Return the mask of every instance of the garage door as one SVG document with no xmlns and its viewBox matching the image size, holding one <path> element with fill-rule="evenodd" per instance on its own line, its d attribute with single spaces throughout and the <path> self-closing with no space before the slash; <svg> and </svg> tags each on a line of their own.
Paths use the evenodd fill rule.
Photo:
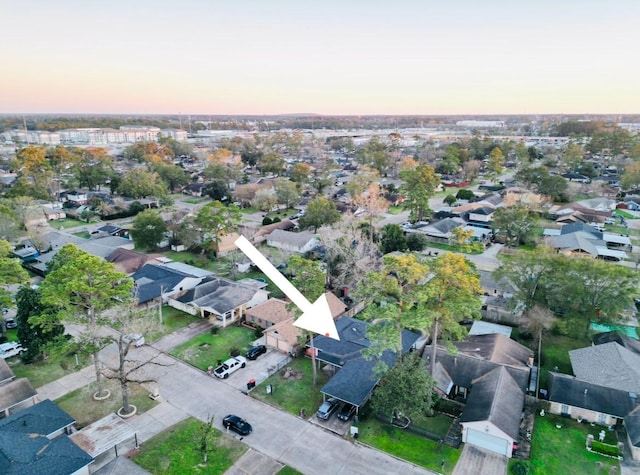
<svg viewBox="0 0 640 475">
<path fill-rule="evenodd" d="M 492 451 L 502 455 L 507 455 L 508 445 L 508 441 L 504 439 L 487 434 L 483 432 L 471 429 L 468 429 L 467 436 L 467 443 L 475 445 Z"/>
</svg>

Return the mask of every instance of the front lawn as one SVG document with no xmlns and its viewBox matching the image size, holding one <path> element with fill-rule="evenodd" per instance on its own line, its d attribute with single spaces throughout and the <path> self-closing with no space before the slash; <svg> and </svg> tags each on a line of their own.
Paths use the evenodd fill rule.
<svg viewBox="0 0 640 475">
<path fill-rule="evenodd" d="M 89 223 L 71 218 L 64 218 L 64 219 L 49 221 L 49 227 L 59 230 L 86 225 Z"/>
<path fill-rule="evenodd" d="M 225 473 L 246 451 L 247 447 L 232 437 L 226 435 L 214 428 L 213 433 L 212 449 L 208 456 L 207 464 L 202 464 L 203 458 L 200 451 L 200 434 L 204 423 L 193 418 L 189 418 L 167 429 L 144 443 L 139 450 L 132 458 L 135 463 L 154 474 L 189 475 L 196 473 L 216 475 Z"/>
<path fill-rule="evenodd" d="M 63 355 L 51 354 L 48 359 L 34 363 L 29 364 L 25 364 L 20 361 L 18 357 L 9 362 L 12 370 L 17 378 L 28 378 L 34 388 L 38 388 L 71 373 L 76 372 L 92 363 L 90 355 L 78 354 L 76 359 L 76 355 L 72 353 L 67 353 Z"/>
<path fill-rule="evenodd" d="M 76 421 L 76 427 L 80 429 L 106 416 L 119 410 L 122 406 L 122 394 L 118 382 L 114 380 L 104 380 L 104 387 L 110 390 L 111 394 L 109 398 L 99 401 L 94 400 L 92 396 L 96 391 L 96 384 L 92 383 L 69 393 L 55 401 L 58 406 L 73 417 Z M 129 399 L 130 403 L 136 406 L 138 413 L 142 413 L 147 411 L 158 403 L 149 398 L 149 390 L 144 388 L 138 384 L 129 384 Z"/>
<path fill-rule="evenodd" d="M 238 349 L 242 355 L 249 349 L 250 343 L 256 339 L 253 331 L 243 327 L 231 326 L 224 329 L 220 329 L 217 334 L 205 333 L 197 336 L 185 343 L 171 350 L 171 354 L 206 372 L 209 366 L 216 366 L 218 360 L 225 360 L 229 358 L 232 349 Z"/>
<path fill-rule="evenodd" d="M 357 424 L 359 431 L 359 441 L 395 456 L 436 472 L 447 474 L 451 475 L 462 451 L 420 436 L 414 433 L 401 429 L 380 421 L 373 417 L 369 417 Z"/>
<path fill-rule="evenodd" d="M 609 458 L 587 451 L 586 446 L 586 439 L 588 434 L 592 434 L 598 441 L 598 433 L 604 428 L 598 425 L 592 426 L 586 423 L 579 423 L 571 419 L 548 414 L 543 417 L 537 416 L 533 433 L 531 458 L 529 463 L 531 468 L 531 475 L 545 475 L 560 474 L 564 475 L 603 474 L 610 474 L 610 467 L 616 467 L 619 473 L 619 462 L 615 459 Z M 615 432 L 610 432 L 605 429 L 606 435 L 605 442 L 616 444 Z M 596 462 L 602 462 L 603 466 L 598 472 L 596 468 Z M 555 424 L 559 424 L 562 428 L 557 428 Z"/>
<path fill-rule="evenodd" d="M 146 338 L 150 342 L 156 340 L 162 336 L 175 332 L 175 331 L 199 320 L 199 318 L 170 306 L 164 305 L 162 308 L 162 325 L 159 332 Z"/>
<path fill-rule="evenodd" d="M 313 388 L 313 381 L 311 359 L 306 357 L 299 357 L 292 360 L 289 364 L 251 391 L 251 396 L 255 398 L 276 406 L 296 416 L 303 407 L 308 417 L 314 414 L 322 402 L 322 395 L 319 390 L 330 379 L 324 371 L 318 370 L 317 387 Z M 289 367 L 295 376 L 285 380 L 282 375 Z M 266 392 L 267 385 L 271 385 L 272 391 L 270 395 Z"/>
</svg>

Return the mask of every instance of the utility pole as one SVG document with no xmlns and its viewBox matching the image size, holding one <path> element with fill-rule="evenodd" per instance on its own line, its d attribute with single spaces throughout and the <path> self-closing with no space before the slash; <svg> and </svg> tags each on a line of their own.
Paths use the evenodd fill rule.
<svg viewBox="0 0 640 475">
<path fill-rule="evenodd" d="M 159 319 L 161 326 L 163 323 L 163 315 L 162 311 L 163 303 L 163 292 L 164 290 L 162 284 L 160 287 L 160 294 L 159 311 Z"/>
</svg>

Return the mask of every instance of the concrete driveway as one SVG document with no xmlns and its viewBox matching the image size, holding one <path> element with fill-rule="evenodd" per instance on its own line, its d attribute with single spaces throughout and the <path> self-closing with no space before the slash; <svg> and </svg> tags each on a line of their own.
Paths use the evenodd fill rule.
<svg viewBox="0 0 640 475">
<path fill-rule="evenodd" d="M 508 458 L 470 444 L 465 444 L 462 453 L 454 470 L 452 475 L 468 475 L 472 474 L 493 475 L 507 475 L 507 470 Z"/>
</svg>

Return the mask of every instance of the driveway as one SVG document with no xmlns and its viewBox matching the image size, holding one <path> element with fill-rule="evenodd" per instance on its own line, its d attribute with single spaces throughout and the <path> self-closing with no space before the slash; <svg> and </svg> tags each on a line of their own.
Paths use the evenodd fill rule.
<svg viewBox="0 0 640 475">
<path fill-rule="evenodd" d="M 452 475 L 468 475 L 472 474 L 493 475 L 507 475 L 507 470 L 508 458 L 470 444 L 465 444 L 461 456 L 458 461 Z"/>
</svg>

